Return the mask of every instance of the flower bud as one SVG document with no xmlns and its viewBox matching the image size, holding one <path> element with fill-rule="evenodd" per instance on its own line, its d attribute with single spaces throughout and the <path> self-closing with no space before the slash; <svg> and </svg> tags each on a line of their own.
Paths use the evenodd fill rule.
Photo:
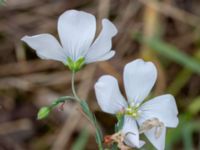
<svg viewBox="0 0 200 150">
<path fill-rule="evenodd" d="M 48 117 L 49 114 L 51 110 L 49 107 L 42 107 L 39 111 L 37 115 L 37 119 L 40 120 L 45 118 Z"/>
</svg>

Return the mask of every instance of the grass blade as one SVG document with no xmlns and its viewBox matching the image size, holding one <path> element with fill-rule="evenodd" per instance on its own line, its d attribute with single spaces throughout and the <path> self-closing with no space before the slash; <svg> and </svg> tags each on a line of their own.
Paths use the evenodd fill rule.
<svg viewBox="0 0 200 150">
<path fill-rule="evenodd" d="M 140 35 L 139 36 L 135 36 L 136 39 L 143 43 L 147 45 L 155 51 L 161 55 L 162 55 L 176 62 L 181 65 L 182 65 L 187 68 L 199 74 L 200 74 L 200 62 L 184 53 L 180 50 L 174 46 L 163 41 L 159 39 L 153 38 L 145 38 Z"/>
</svg>

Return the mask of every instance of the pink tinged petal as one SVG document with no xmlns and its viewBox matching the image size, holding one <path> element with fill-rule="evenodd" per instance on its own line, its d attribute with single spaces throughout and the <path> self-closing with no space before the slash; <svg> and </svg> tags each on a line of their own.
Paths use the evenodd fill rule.
<svg viewBox="0 0 200 150">
<path fill-rule="evenodd" d="M 127 107 L 127 103 L 121 93 L 119 89 L 118 83 L 116 79 L 113 77 L 108 75 L 104 75 L 99 79 L 95 85 L 95 92 L 97 99 L 97 101 L 99 105 L 103 111 L 111 114 L 115 114 L 120 111 Z"/>
<path fill-rule="evenodd" d="M 178 115 L 178 111 L 177 106 L 175 100 L 173 96 L 169 94 L 164 95 L 160 96 L 159 96 L 152 99 L 146 102 L 140 107 L 141 115 L 140 119 L 137 121 L 141 124 L 146 120 L 148 119 L 157 118 L 159 119 L 159 121 L 163 122 L 166 127 L 175 127 L 177 126 L 179 121 L 177 115 Z"/>
<path fill-rule="evenodd" d="M 144 133 L 145 135 L 148 139 L 154 146 L 157 150 L 164 150 L 165 148 L 165 142 L 166 130 L 165 126 L 162 130 L 162 132 L 160 136 L 161 137 L 156 137 L 155 134 L 156 130 L 155 132 L 156 128 L 155 127 L 149 130 Z"/>
<path fill-rule="evenodd" d="M 128 98 L 130 104 L 132 102 L 140 103 L 147 97 L 155 83 L 157 76 L 157 71 L 155 65 L 151 62 L 146 62 L 141 59 L 137 59 L 137 60 L 131 62 L 126 65 L 124 71 L 124 81 L 126 94 Z"/>
<path fill-rule="evenodd" d="M 92 62 L 105 60 L 109 59 L 114 56 L 115 53 L 110 51 L 112 46 L 112 37 L 116 35 L 117 34 L 117 30 L 114 24 L 112 23 L 107 19 L 103 19 L 102 22 L 103 27 L 102 30 L 97 38 L 89 49 L 89 50 L 86 56 L 86 63 L 90 63 Z"/>
<path fill-rule="evenodd" d="M 139 141 L 139 133 L 137 125 L 135 120 L 132 118 L 128 116 L 125 116 L 124 123 L 122 130 L 123 135 L 125 135 L 125 142 L 124 140 L 125 144 L 126 144 L 131 147 L 135 147 L 139 148 L 139 147 L 143 146 L 144 142 L 143 144 L 143 141 Z"/>
<path fill-rule="evenodd" d="M 88 13 L 82 11 L 70 10 L 65 12 L 59 17 L 58 24 L 58 30 L 61 42 L 64 48 L 69 54 L 71 58 L 75 61 L 79 58 L 84 56 L 87 52 L 94 38 L 96 29 L 96 20 L 94 16 Z"/>
<path fill-rule="evenodd" d="M 39 34 L 41 35 L 29 36 L 24 36 L 21 40 L 28 44 L 30 47 L 34 49 L 39 57 L 43 59 L 50 59 L 60 61 L 64 63 L 66 62 L 66 60 L 67 56 L 65 54 L 63 49 L 60 45 L 59 43 L 52 35 L 48 34 Z"/>
</svg>

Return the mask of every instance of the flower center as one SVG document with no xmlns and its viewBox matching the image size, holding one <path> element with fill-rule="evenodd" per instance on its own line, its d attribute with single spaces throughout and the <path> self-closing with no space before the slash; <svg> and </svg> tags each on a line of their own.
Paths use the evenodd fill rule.
<svg viewBox="0 0 200 150">
<path fill-rule="evenodd" d="M 139 117 L 140 111 L 139 109 L 138 111 L 140 104 L 138 103 L 131 103 L 125 110 L 125 114 L 130 116 L 134 118 L 135 119 Z"/>
</svg>

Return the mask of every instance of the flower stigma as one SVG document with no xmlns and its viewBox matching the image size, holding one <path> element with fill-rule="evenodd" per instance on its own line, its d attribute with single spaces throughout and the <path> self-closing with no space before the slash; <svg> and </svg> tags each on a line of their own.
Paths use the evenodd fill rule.
<svg viewBox="0 0 200 150">
<path fill-rule="evenodd" d="M 142 111 L 138 110 L 140 106 L 140 105 L 141 104 L 132 102 L 125 110 L 125 114 L 130 116 L 134 118 L 134 119 L 138 118 L 141 112 Z"/>
</svg>

